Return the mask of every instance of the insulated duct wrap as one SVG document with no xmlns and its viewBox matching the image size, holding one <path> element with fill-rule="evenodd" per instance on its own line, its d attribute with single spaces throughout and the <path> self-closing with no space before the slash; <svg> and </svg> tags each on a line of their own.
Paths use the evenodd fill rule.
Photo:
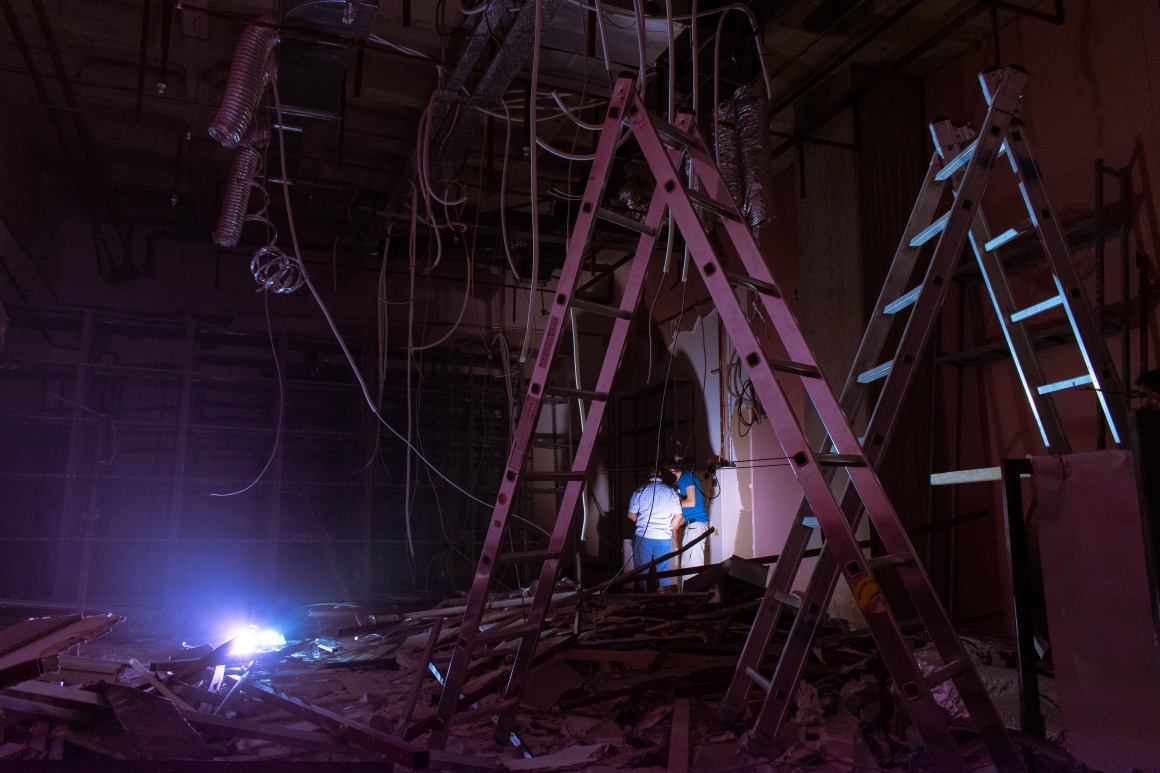
<svg viewBox="0 0 1160 773">
<path fill-rule="evenodd" d="M 764 84 L 761 80 L 756 80 L 736 90 L 732 99 L 736 122 L 735 140 L 738 148 L 744 198 L 736 197 L 742 204 L 742 210 L 752 230 L 773 219 L 772 193 L 773 189 L 772 156 L 772 144 L 768 124 L 769 107 Z"/>
<path fill-rule="evenodd" d="M 717 107 L 717 135 L 714 148 L 719 170 L 730 194 L 739 205 L 743 200 L 744 186 L 740 163 L 740 159 L 737 129 L 737 112 L 736 107 L 731 100 L 727 100 Z"/>
<path fill-rule="evenodd" d="M 263 126 L 256 129 L 253 136 L 248 138 L 236 149 L 225 191 L 222 208 L 217 227 L 212 236 L 212 242 L 223 247 L 234 247 L 238 245 L 248 210 L 250 194 L 263 159 L 264 149 L 268 142 L 269 134 L 268 129 Z"/>
<path fill-rule="evenodd" d="M 626 215 L 642 222 L 650 205 L 652 196 L 654 191 L 650 176 L 638 170 L 628 173 L 623 183 L 614 193 L 613 199 L 623 207 Z"/>
<path fill-rule="evenodd" d="M 264 90 L 274 71 L 272 53 L 279 40 L 279 34 L 276 29 L 252 24 L 244 30 L 238 41 L 222 101 L 217 114 L 208 129 L 209 135 L 226 147 L 233 148 L 241 144 L 251 125 Z"/>
</svg>

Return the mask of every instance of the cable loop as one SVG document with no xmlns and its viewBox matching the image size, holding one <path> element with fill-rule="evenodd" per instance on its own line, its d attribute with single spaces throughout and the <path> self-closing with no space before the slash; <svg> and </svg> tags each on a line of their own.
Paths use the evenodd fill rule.
<svg viewBox="0 0 1160 773">
<path fill-rule="evenodd" d="M 287 255 L 272 243 L 259 249 L 254 255 L 250 265 L 250 270 L 255 280 L 260 285 L 258 292 L 265 291 L 286 294 L 294 292 L 304 284 L 304 278 L 301 266 L 296 258 Z"/>
</svg>

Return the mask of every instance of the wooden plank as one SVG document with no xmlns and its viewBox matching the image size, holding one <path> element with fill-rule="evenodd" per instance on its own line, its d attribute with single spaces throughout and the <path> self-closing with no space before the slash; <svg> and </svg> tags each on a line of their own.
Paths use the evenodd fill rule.
<svg viewBox="0 0 1160 773">
<path fill-rule="evenodd" d="M 39 660 L 41 672 L 57 670 L 56 656 L 76 645 L 97 638 L 105 633 L 123 618 L 110 614 L 89 616 L 71 615 L 26 620 L 0 631 L 0 674 L 16 666 L 18 674 L 28 674 L 27 665 Z M 27 675 L 14 681 L 21 681 L 31 677 Z"/>
<path fill-rule="evenodd" d="M 674 700 L 668 762 L 667 769 L 669 773 L 689 773 L 689 737 L 690 701 L 688 697 L 679 697 Z"/>
<path fill-rule="evenodd" d="M 417 745 L 352 721 L 342 716 L 316 706 L 310 705 L 294 697 L 280 693 L 259 683 L 250 682 L 241 687 L 246 693 L 320 726 L 337 737 L 362 747 L 382 754 L 391 761 L 414 769 L 426 769 L 429 759 L 427 751 Z"/>
<path fill-rule="evenodd" d="M 213 756 L 196 732 L 182 716 L 178 708 L 169 700 L 122 685 L 107 684 L 104 689 L 118 721 L 127 733 L 134 747 L 147 759 L 184 759 L 207 760 Z"/>
<path fill-rule="evenodd" d="M 931 485 L 955 485 L 968 483 L 997 481 L 1001 480 L 1001 467 L 990 467 L 976 469 L 944 472 L 931 474 L 930 479 Z"/>
<path fill-rule="evenodd" d="M 357 758 L 367 757 L 371 753 L 362 748 L 341 743 L 324 733 L 296 730 L 270 724 L 211 715 L 194 711 L 181 711 L 182 717 L 192 725 L 204 730 L 217 731 L 214 735 L 263 740 L 295 748 Z"/>
</svg>

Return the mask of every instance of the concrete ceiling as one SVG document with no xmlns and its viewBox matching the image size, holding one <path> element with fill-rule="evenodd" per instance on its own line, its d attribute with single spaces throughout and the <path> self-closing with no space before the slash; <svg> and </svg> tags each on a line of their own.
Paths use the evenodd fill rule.
<svg viewBox="0 0 1160 773">
<path fill-rule="evenodd" d="M 70 181 L 105 238 L 122 238 L 132 225 L 208 238 L 216 221 L 232 153 L 209 138 L 206 129 L 221 101 L 237 38 L 249 19 L 281 20 L 292 0 L 196 0 L 192 3 L 145 0 L 0 0 L 0 92 L 42 171 L 56 179 Z M 493 0 L 493 10 L 468 16 L 451 0 L 384 0 L 374 14 L 367 41 L 343 41 L 318 31 L 284 30 L 285 37 L 308 37 L 307 47 L 328 39 L 338 76 L 309 68 L 294 77 L 333 100 L 336 114 L 329 118 L 287 117 L 287 178 L 293 181 L 294 210 L 308 244 L 374 244 L 398 215 L 412 179 L 417 123 L 444 72 L 445 83 L 454 83 L 457 64 L 468 92 L 489 88 L 523 94 L 529 70 L 530 45 L 513 30 L 521 11 L 504 0 Z M 773 84 L 771 128 L 783 135 L 810 134 L 844 109 L 852 84 L 849 69 L 921 79 L 992 33 L 992 23 L 1007 24 L 1021 8 L 1054 13 L 1055 3 L 1024 0 L 1012 3 L 966 0 L 750 0 L 763 29 L 766 62 Z M 590 13 L 565 0 L 541 0 L 546 17 L 540 75 L 541 89 L 561 88 L 573 105 L 608 92 L 606 68 Z M 432 167 L 447 168 L 465 185 L 471 214 L 477 205 L 483 222 L 494 216 L 504 133 L 493 118 L 473 123 L 467 148 L 443 139 L 472 110 L 445 88 L 441 122 L 432 151 Z M 612 72 L 636 68 L 636 35 L 632 7 L 624 0 L 604 0 Z M 724 27 L 729 38 L 721 73 L 725 87 L 754 75 L 756 59 L 744 53 L 753 43 L 739 13 Z M 525 132 L 516 127 L 509 175 L 509 205 L 526 210 Z M 543 153 L 540 168 L 546 187 L 566 191 L 584 166 Z M 540 133 L 558 146 L 586 148 L 593 139 L 563 118 L 542 123 Z M 647 56 L 651 70 L 667 66 L 666 26 L 662 19 L 648 21 Z M 710 80 L 715 17 L 700 24 L 702 79 Z M 688 31 L 682 25 L 676 48 L 679 73 L 688 59 Z M 472 47 L 472 28 L 478 18 L 491 24 Z M 278 217 L 280 191 L 270 184 L 272 217 Z M 664 4 L 645 2 L 648 15 L 664 17 Z M 688 14 L 688 0 L 674 0 L 674 15 Z M 270 177 L 281 175 L 276 157 L 266 163 Z M 244 242 L 261 243 L 264 235 L 247 231 Z M 340 0 L 313 0 L 317 5 L 344 6 Z M 356 259 L 375 260 L 374 249 L 366 249 Z M 292 88 L 285 71 L 279 81 L 284 92 Z M 600 119 L 596 107 L 582 113 L 589 120 Z M 701 11 L 725 3 L 701 0 Z"/>
</svg>

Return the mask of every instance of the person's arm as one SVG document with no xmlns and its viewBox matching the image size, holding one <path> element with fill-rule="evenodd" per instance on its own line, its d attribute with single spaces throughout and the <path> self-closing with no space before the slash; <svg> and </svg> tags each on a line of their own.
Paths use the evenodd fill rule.
<svg viewBox="0 0 1160 773">
<path fill-rule="evenodd" d="M 638 512 L 628 511 L 627 516 L 631 522 L 636 523 L 639 516 Z"/>
<path fill-rule="evenodd" d="M 681 513 L 677 513 L 672 516 L 670 522 L 670 527 L 673 531 L 675 533 L 680 527 L 684 522 L 684 518 Z"/>
<path fill-rule="evenodd" d="M 696 505 L 695 484 L 686 486 L 683 494 L 679 493 L 680 499 L 681 508 L 691 508 Z"/>
</svg>

